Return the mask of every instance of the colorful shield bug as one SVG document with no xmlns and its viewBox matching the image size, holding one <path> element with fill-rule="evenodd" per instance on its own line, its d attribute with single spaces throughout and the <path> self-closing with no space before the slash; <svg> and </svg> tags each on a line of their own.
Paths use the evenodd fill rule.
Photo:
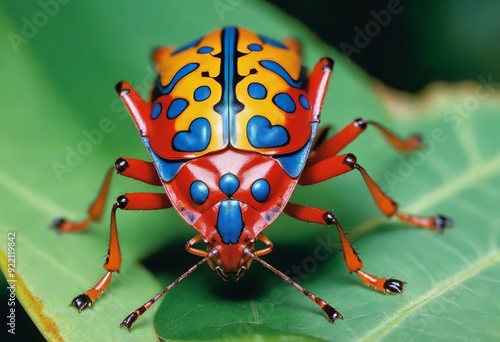
<svg viewBox="0 0 500 342">
<path fill-rule="evenodd" d="M 378 123 L 357 119 L 327 140 L 325 131 L 317 132 L 321 108 L 333 65 L 333 59 L 323 57 L 309 74 L 301 62 L 299 43 L 292 39 L 280 42 L 237 27 L 224 27 L 178 49 L 162 48 L 154 53 L 158 76 L 153 85 L 149 101 L 144 101 L 128 82 L 119 82 L 116 89 L 128 110 L 152 159 L 148 162 L 130 158 L 119 158 L 114 165 L 118 174 L 162 187 L 166 193 L 130 193 L 119 196 L 111 211 L 110 240 L 104 275 L 91 289 L 73 299 L 72 304 L 80 311 L 92 305 L 108 286 L 113 273 L 121 269 L 121 256 L 117 235 L 116 210 L 146 210 L 174 208 L 198 234 L 186 243 L 186 250 L 202 259 L 159 293 L 124 319 L 121 324 L 130 330 L 133 323 L 163 295 L 206 261 L 224 280 L 230 273 L 239 279 L 255 260 L 290 284 L 317 304 L 332 322 L 341 315 L 336 309 L 295 282 L 291 278 L 260 258 L 273 250 L 273 244 L 262 232 L 283 212 L 299 220 L 335 227 L 338 232 L 347 270 L 357 274 L 363 283 L 383 292 L 400 293 L 405 283 L 396 279 L 379 278 L 363 270 L 361 261 L 333 212 L 288 202 L 296 184 L 309 185 L 330 179 L 353 170 L 360 172 L 381 212 L 389 217 L 393 216 L 417 226 L 440 232 L 452 224 L 445 216 L 419 217 L 399 212 L 397 204 L 383 193 L 351 153 L 337 154 L 369 126 L 373 126 L 399 151 L 410 151 L 420 147 L 420 139 L 415 136 L 402 140 Z M 53 224 L 59 231 L 74 231 L 83 229 L 101 218 L 113 171 L 113 167 L 107 174 L 100 193 L 88 211 L 88 217 L 79 223 L 61 219 Z M 255 250 L 256 241 L 262 242 L 266 247 Z M 197 243 L 206 243 L 206 250 L 195 248 Z"/>
</svg>

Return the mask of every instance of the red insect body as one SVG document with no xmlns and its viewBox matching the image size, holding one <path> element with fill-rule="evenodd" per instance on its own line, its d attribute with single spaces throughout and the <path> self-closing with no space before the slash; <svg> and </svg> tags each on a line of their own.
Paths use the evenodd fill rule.
<svg viewBox="0 0 500 342">
<path fill-rule="evenodd" d="M 331 138 L 315 137 L 321 109 L 333 63 L 329 58 L 322 58 L 309 75 L 301 63 L 300 48 L 295 40 L 287 40 L 282 43 L 240 28 L 225 27 L 178 49 L 164 48 L 155 52 L 154 57 L 159 75 L 152 89 L 150 102 L 145 102 L 127 82 L 120 82 L 116 88 L 136 124 L 143 142 L 151 156 L 152 163 L 129 158 L 119 158 L 115 166 L 119 174 L 155 185 L 162 185 L 166 194 L 133 193 L 120 196 L 112 210 L 110 245 L 103 278 L 91 289 L 74 299 L 72 304 L 79 310 L 91 306 L 108 285 L 113 272 L 119 271 L 121 264 L 115 215 L 117 209 L 142 210 L 173 208 L 199 233 L 186 244 L 187 251 L 203 258 L 164 290 L 127 317 L 121 324 L 128 328 L 157 300 L 203 263 L 208 262 L 224 279 L 231 273 L 241 277 L 254 259 L 292 285 L 317 304 L 332 322 L 341 315 L 332 306 L 303 288 L 287 276 L 259 258 L 272 251 L 273 243 L 262 233 L 282 212 L 303 221 L 337 226 L 348 271 L 357 273 L 363 283 L 380 291 L 398 293 L 402 291 L 404 282 L 394 279 L 378 278 L 362 270 L 362 263 L 339 223 L 330 211 L 288 203 L 296 184 L 307 185 L 326 180 L 355 169 L 361 173 L 380 210 L 388 216 L 395 216 L 420 227 L 441 231 L 452 222 L 440 214 L 433 218 L 422 218 L 398 212 L 396 203 L 382 192 L 351 154 L 336 155 L 370 125 L 375 126 L 396 149 L 407 151 L 420 147 L 420 140 L 415 137 L 405 140 L 400 139 L 379 124 L 358 119 Z M 86 228 L 91 222 L 100 219 L 111 178 L 109 171 L 100 194 L 89 210 L 88 218 L 81 222 L 57 221 L 55 225 L 61 231 L 73 231 Z M 254 250 L 256 240 L 265 243 L 264 249 Z M 194 248 L 201 241 L 207 245 L 206 250 Z"/>
</svg>

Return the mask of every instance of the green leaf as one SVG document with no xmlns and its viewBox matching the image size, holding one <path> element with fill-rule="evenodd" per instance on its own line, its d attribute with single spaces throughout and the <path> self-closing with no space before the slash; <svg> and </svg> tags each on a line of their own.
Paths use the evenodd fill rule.
<svg viewBox="0 0 500 342">
<path fill-rule="evenodd" d="M 3 110 L 0 140 L 2 144 L 0 242 L 2 272 L 7 276 L 7 232 L 15 232 L 17 297 L 47 340 L 157 340 L 157 335 L 168 340 L 268 340 L 272 341 L 453 339 L 460 340 L 498 340 L 499 298 L 496 292 L 500 274 L 498 202 L 500 159 L 497 143 L 491 138 L 497 136 L 499 101 L 496 87 L 479 89 L 491 96 L 478 98 L 476 84 L 468 91 L 437 90 L 432 98 L 406 116 L 383 106 L 390 101 L 374 92 L 372 81 L 343 56 L 324 45 L 297 22 L 259 1 L 231 2 L 199 1 L 196 12 L 180 2 L 124 2 L 120 5 L 70 2 L 48 12 L 36 2 L 29 4 L 5 3 L 0 10 L 0 31 L 4 37 L 1 58 L 3 67 L 1 99 Z M 396 276 L 408 283 L 402 296 L 382 295 L 362 286 L 356 276 L 347 274 L 339 249 L 330 246 L 338 241 L 334 230 L 281 217 L 265 232 L 275 244 L 275 251 L 264 259 L 299 280 L 302 285 L 337 308 L 346 318 L 331 325 L 314 303 L 259 265 L 253 265 L 241 281 L 224 283 L 205 266 L 188 277 L 137 322 L 130 333 L 117 327 L 122 319 L 199 260 L 183 251 L 185 242 L 195 234 L 172 210 L 149 213 L 118 212 L 118 224 L 123 257 L 123 270 L 113 278 L 109 289 L 91 310 L 79 314 L 68 305 L 72 298 L 93 285 L 102 276 L 108 236 L 108 216 L 85 232 L 76 234 L 58 234 L 47 227 L 56 216 L 82 217 L 91 198 L 96 194 L 105 172 L 119 155 L 148 158 L 136 131 L 112 88 L 119 79 L 129 79 L 145 96 L 155 74 L 147 59 L 151 46 L 180 45 L 224 25 L 239 25 L 279 39 L 297 35 L 304 43 L 304 61 L 310 68 L 323 54 L 335 57 L 336 65 L 321 122 L 339 129 L 358 116 L 382 122 L 401 135 L 419 131 L 429 142 L 422 151 L 403 156 L 391 150 L 375 130 L 370 129 L 348 148 L 380 185 L 400 203 L 402 211 L 423 215 L 446 214 L 453 218 L 456 226 L 441 236 L 384 218 L 377 210 L 360 176 L 353 173 L 318 185 L 297 188 L 293 202 L 335 210 L 336 215 L 352 239 L 368 271 L 383 276 Z M 109 202 L 122 193 L 152 189 L 127 179 L 115 179 Z M 26 40 L 12 45 L 14 34 Z M 41 26 L 40 21 L 45 10 L 47 21 Z M 149 270 L 137 261 L 143 260 Z"/>
</svg>

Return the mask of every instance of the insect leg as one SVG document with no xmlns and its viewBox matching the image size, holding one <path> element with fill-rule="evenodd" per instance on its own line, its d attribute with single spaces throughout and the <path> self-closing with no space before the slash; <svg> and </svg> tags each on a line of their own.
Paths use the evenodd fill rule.
<svg viewBox="0 0 500 342">
<path fill-rule="evenodd" d="M 80 312 L 87 307 L 91 307 L 96 300 L 104 291 L 108 286 L 113 272 L 119 272 L 121 267 L 121 257 L 116 220 L 116 209 L 129 210 L 153 210 L 170 208 L 172 205 L 166 194 L 162 193 L 144 193 L 131 193 L 119 196 L 111 211 L 110 234 L 108 251 L 106 261 L 103 266 L 106 271 L 104 275 L 94 286 L 84 293 L 74 298 L 71 304 Z"/>
<path fill-rule="evenodd" d="M 194 255 L 202 257 L 206 257 L 209 253 L 205 250 L 203 250 L 196 248 L 194 248 L 194 245 L 203 241 L 203 237 L 199 234 L 193 238 L 188 241 L 185 246 L 187 252 L 188 252 Z"/>
<path fill-rule="evenodd" d="M 269 238 L 262 234 L 259 234 L 258 239 L 259 241 L 263 242 L 266 246 L 265 248 L 258 250 L 257 249 L 254 253 L 254 255 L 258 257 L 269 254 L 270 253 L 273 251 L 274 246 L 272 242 Z"/>
<path fill-rule="evenodd" d="M 66 232 L 72 232 L 86 229 L 91 223 L 100 221 L 105 207 L 105 203 L 108 195 L 114 168 L 117 172 L 117 173 L 123 176 L 135 179 L 153 185 L 160 185 L 162 184 L 158 176 L 157 172 L 152 163 L 132 158 L 118 158 L 115 163 L 115 166 L 109 169 L 106 175 L 100 190 L 97 196 L 90 206 L 87 212 L 87 217 L 81 221 L 71 221 L 61 218 L 54 220 L 52 227 L 59 231 Z"/>
<path fill-rule="evenodd" d="M 315 121 L 313 122 L 319 121 L 321 110 L 329 81 L 333 69 L 334 61 L 330 58 L 326 57 L 319 60 L 316 64 L 310 75 L 309 80 L 308 89 L 307 89 L 309 100 L 311 101 L 312 115 L 311 120 Z"/>
<path fill-rule="evenodd" d="M 139 129 L 141 136 L 147 136 L 147 128 L 146 123 L 143 118 L 148 117 L 151 112 L 151 105 L 142 98 L 139 94 L 128 82 L 124 81 L 120 81 L 115 85 L 115 89 L 127 109 L 133 120 L 137 128 Z"/>
<path fill-rule="evenodd" d="M 395 279 L 380 278 L 363 271 L 362 270 L 363 264 L 349 239 L 338 221 L 335 217 L 332 212 L 312 207 L 308 207 L 288 202 L 283 211 L 287 214 L 302 221 L 313 222 L 324 225 L 335 225 L 339 235 L 345 262 L 347 268 L 350 273 L 356 272 L 356 273 L 364 284 L 383 292 L 399 293 L 402 292 L 405 282 Z"/>
<path fill-rule="evenodd" d="M 394 148 L 402 152 L 409 152 L 420 148 L 421 144 L 421 138 L 417 135 L 412 135 L 406 139 L 402 139 L 379 123 L 358 118 L 330 138 L 322 141 L 321 144 L 316 145 L 307 162 L 308 166 L 331 157 L 337 154 L 345 147 L 357 138 L 360 134 L 364 132 L 368 126 L 372 126 L 376 128 Z"/>
<path fill-rule="evenodd" d="M 314 164 L 306 166 L 299 179 L 298 183 L 302 185 L 307 185 L 317 183 L 343 174 L 355 169 L 360 172 L 380 211 L 385 215 L 389 217 L 395 216 L 404 221 L 419 227 L 436 231 L 441 233 L 444 229 L 452 226 L 452 221 L 447 217 L 440 215 L 436 215 L 433 217 L 419 217 L 404 213 L 398 212 L 398 204 L 385 194 L 381 189 L 368 174 L 363 167 L 358 164 L 356 158 L 353 154 L 349 153 L 343 155 L 333 156 L 320 161 Z"/>
</svg>

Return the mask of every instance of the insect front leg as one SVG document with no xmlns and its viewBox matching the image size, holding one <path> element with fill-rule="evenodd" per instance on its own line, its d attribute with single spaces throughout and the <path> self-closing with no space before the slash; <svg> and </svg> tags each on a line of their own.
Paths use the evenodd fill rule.
<svg viewBox="0 0 500 342">
<path fill-rule="evenodd" d="M 84 293 L 74 298 L 71 303 L 80 312 L 87 307 L 91 307 L 96 300 L 105 290 L 108 286 L 113 272 L 119 272 L 121 267 L 121 257 L 116 220 L 116 209 L 129 210 L 154 210 L 171 208 L 172 204 L 166 194 L 162 193 L 149 193 L 139 192 L 135 193 L 124 194 L 118 197 L 116 202 L 113 206 L 111 212 L 110 234 L 108 251 L 106 261 L 103 267 L 107 271 L 104 275 L 94 286 Z"/>
<path fill-rule="evenodd" d="M 206 250 L 202 250 L 194 247 L 197 243 L 204 242 L 202 236 L 199 234 L 188 241 L 185 246 L 186 251 L 192 254 L 197 256 L 204 257 L 208 256 L 208 252 Z"/>
<path fill-rule="evenodd" d="M 312 222 L 324 225 L 335 225 L 339 235 L 346 267 L 350 273 L 356 272 L 356 273 L 364 284 L 374 288 L 382 292 L 401 293 L 405 282 L 395 279 L 380 278 L 373 275 L 362 270 L 363 264 L 352 244 L 340 224 L 331 211 L 327 211 L 317 208 L 304 206 L 288 202 L 283 211 L 290 216 L 302 221 L 308 222 Z"/>
<path fill-rule="evenodd" d="M 258 257 L 269 254 L 270 253 L 273 251 L 274 246 L 271 240 L 267 237 L 262 234 L 259 234 L 258 239 L 260 241 L 264 243 L 266 247 L 262 249 L 254 251 L 254 255 Z"/>
<path fill-rule="evenodd" d="M 132 158 L 118 158 L 115 162 L 115 166 L 109 169 L 97 196 L 91 204 L 87 212 L 87 217 L 80 221 L 71 221 L 64 218 L 55 219 L 51 226 L 60 232 L 73 232 L 83 230 L 89 227 L 91 223 L 100 221 L 104 210 L 109 191 L 114 169 L 119 174 L 126 177 L 131 178 L 150 184 L 160 186 L 162 184 L 158 176 L 157 172 L 152 163 Z"/>
</svg>

